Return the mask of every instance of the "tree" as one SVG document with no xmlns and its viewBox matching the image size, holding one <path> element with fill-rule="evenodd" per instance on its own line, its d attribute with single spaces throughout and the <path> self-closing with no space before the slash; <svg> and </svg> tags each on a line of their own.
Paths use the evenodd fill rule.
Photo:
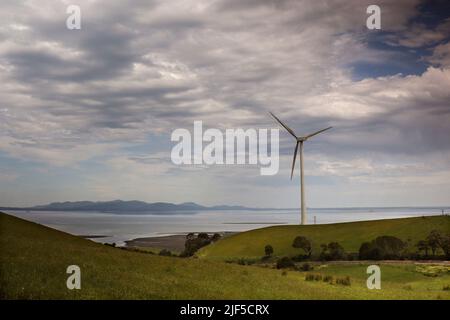
<svg viewBox="0 0 450 320">
<path fill-rule="evenodd" d="M 215 234 L 211 237 L 211 241 L 213 242 L 217 242 L 216 241 L 220 240 L 221 236 L 219 233 L 214 233 Z"/>
<path fill-rule="evenodd" d="M 188 257 L 194 255 L 196 251 L 205 246 L 211 243 L 211 239 L 209 238 L 208 234 L 204 233 L 199 233 L 197 237 L 197 238 L 190 237 L 186 239 L 185 245 L 185 249 L 181 255 L 181 256 L 186 257 Z"/>
<path fill-rule="evenodd" d="M 438 230 L 432 230 L 429 234 L 426 239 L 432 251 L 433 256 L 435 256 L 436 250 L 441 246 L 443 238 L 441 234 Z"/>
<path fill-rule="evenodd" d="M 277 261 L 277 266 L 276 264 L 277 269 L 279 269 L 295 267 L 295 265 L 293 261 L 288 257 L 283 257 Z"/>
<path fill-rule="evenodd" d="M 373 247 L 379 248 L 384 259 L 397 259 L 401 257 L 405 248 L 407 244 L 400 239 L 393 236 L 381 236 L 376 238 L 373 242 Z"/>
<path fill-rule="evenodd" d="M 450 234 L 447 235 L 442 237 L 441 242 L 441 247 L 444 252 L 446 259 L 450 259 Z"/>
<path fill-rule="evenodd" d="M 345 258 L 345 252 L 343 247 L 337 242 L 331 242 L 327 245 L 328 244 L 323 244 L 321 245 L 322 251 L 320 255 L 320 259 L 323 260 L 341 260 Z"/>
<path fill-rule="evenodd" d="M 392 236 L 380 236 L 370 242 L 365 242 L 361 244 L 359 251 L 359 258 L 362 260 L 372 260 L 393 259 L 397 259 L 402 257 L 407 244 L 400 239 Z"/>
<path fill-rule="evenodd" d="M 171 251 L 170 251 L 166 249 L 162 249 L 159 253 L 160 256 L 172 256 L 172 255 Z"/>
<path fill-rule="evenodd" d="M 186 240 L 190 240 L 195 238 L 195 234 L 193 233 L 188 233 L 186 236 Z"/>
<path fill-rule="evenodd" d="M 307 238 L 303 236 L 297 236 L 294 240 L 292 245 L 294 248 L 298 248 L 303 249 L 308 257 L 310 257 L 312 252 L 312 246 L 311 241 Z"/>
<path fill-rule="evenodd" d="M 330 260 L 340 260 L 344 258 L 345 254 L 344 248 L 337 242 L 332 242 L 328 244 L 328 246 L 329 256 Z"/>
<path fill-rule="evenodd" d="M 208 234 L 203 232 L 204 233 L 199 233 L 197 237 L 197 238 L 202 239 L 206 239 L 204 240 L 208 239 L 209 241 L 209 237 Z"/>
<path fill-rule="evenodd" d="M 269 257 L 270 256 L 272 255 L 274 251 L 272 246 L 268 244 L 268 245 L 265 246 L 265 255 Z"/>
<path fill-rule="evenodd" d="M 429 243 L 425 240 L 421 240 L 417 242 L 416 247 L 417 247 L 419 251 L 423 251 L 425 252 L 425 256 L 428 256 L 428 251 L 430 248 Z"/>
<path fill-rule="evenodd" d="M 359 249 L 359 259 L 362 260 L 367 260 L 371 259 L 370 255 L 371 247 L 371 243 L 369 242 L 365 242 L 363 243 L 362 243 Z"/>
</svg>

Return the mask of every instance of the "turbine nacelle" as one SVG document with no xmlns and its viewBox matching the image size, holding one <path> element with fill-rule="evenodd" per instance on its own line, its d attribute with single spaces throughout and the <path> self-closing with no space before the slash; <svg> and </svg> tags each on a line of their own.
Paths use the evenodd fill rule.
<svg viewBox="0 0 450 320">
<path fill-rule="evenodd" d="M 316 135 L 332 128 L 331 126 L 320 130 L 305 136 L 297 136 L 294 131 L 290 128 L 277 117 L 271 112 L 268 113 L 288 132 L 296 139 L 297 143 L 303 142 Z"/>
</svg>

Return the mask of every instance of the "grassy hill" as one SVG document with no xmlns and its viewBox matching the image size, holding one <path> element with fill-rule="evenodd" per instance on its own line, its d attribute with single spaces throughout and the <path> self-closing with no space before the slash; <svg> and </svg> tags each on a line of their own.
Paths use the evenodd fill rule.
<svg viewBox="0 0 450 320">
<path fill-rule="evenodd" d="M 342 245 L 347 252 L 357 252 L 362 242 L 374 240 L 377 236 L 388 235 L 397 237 L 405 241 L 409 241 L 411 245 L 415 245 L 418 240 L 424 239 L 431 230 L 440 230 L 446 233 L 450 233 L 450 216 L 430 216 L 420 217 L 369 221 L 329 224 L 317 225 L 296 225 L 276 226 L 252 230 L 231 236 L 206 247 L 198 252 L 198 257 L 219 260 L 232 260 L 238 258 L 258 258 L 264 255 L 264 247 L 268 244 L 273 245 L 275 256 L 291 256 L 300 254 L 300 249 L 292 248 L 292 243 L 295 237 L 300 235 L 305 236 L 311 240 L 313 245 L 313 254 L 319 254 L 321 244 L 337 241 Z"/>
<path fill-rule="evenodd" d="M 352 282 L 351 286 L 345 287 L 340 285 L 306 281 L 304 272 L 290 271 L 286 273 L 279 270 L 250 266 L 242 266 L 220 262 L 159 256 L 123 250 L 99 244 L 8 215 L 0 213 L 0 299 L 434 299 L 438 298 L 450 299 L 450 291 L 444 291 L 442 286 L 450 284 L 450 275 L 447 269 L 436 277 L 426 277 L 413 265 L 382 265 L 383 279 L 382 290 L 367 290 L 365 283 L 367 277 L 365 265 L 322 265 L 317 272 L 338 276 L 351 275 Z M 67 276 L 66 268 L 73 263 L 81 268 L 81 290 L 67 290 L 66 285 Z"/>
</svg>

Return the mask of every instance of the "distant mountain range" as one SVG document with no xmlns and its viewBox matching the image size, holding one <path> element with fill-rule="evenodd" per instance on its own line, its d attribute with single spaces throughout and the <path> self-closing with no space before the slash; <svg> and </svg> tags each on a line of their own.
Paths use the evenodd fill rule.
<svg viewBox="0 0 450 320">
<path fill-rule="evenodd" d="M 87 201 L 65 202 L 56 202 L 45 205 L 18 208 L 10 207 L 0 207 L 0 210 L 17 210 L 40 211 L 92 211 L 101 212 L 124 213 L 133 213 L 156 212 L 162 213 L 184 211 L 219 210 L 268 210 L 266 209 L 250 208 L 242 206 L 237 206 L 221 205 L 208 207 L 197 204 L 193 202 L 187 202 L 178 204 L 163 202 L 148 203 L 141 201 L 131 201 L 115 200 L 113 201 L 99 202 Z"/>
</svg>

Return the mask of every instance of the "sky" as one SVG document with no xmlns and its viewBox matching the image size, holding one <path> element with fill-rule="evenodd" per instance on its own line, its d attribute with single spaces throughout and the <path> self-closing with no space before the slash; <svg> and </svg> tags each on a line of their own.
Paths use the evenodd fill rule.
<svg viewBox="0 0 450 320">
<path fill-rule="evenodd" d="M 279 128 L 267 112 L 272 111 L 300 135 L 329 126 L 334 128 L 305 143 L 306 203 L 308 207 L 415 206 L 450 206 L 450 4 L 446 1 L 399 0 L 395 1 L 356 0 L 344 1 L 259 0 L 109 1 L 1 0 L 0 10 L 0 206 L 27 206 L 59 201 L 95 200 L 106 201 L 115 199 L 148 201 L 195 202 L 206 205 L 237 204 L 255 207 L 299 207 L 299 173 L 289 180 L 294 142 L 289 134 L 280 130 L 280 171 L 274 176 L 261 176 L 258 165 L 208 166 L 204 165 L 178 166 L 169 157 L 174 144 L 170 139 L 172 131 L 178 128 L 192 129 L 194 121 L 202 120 L 204 128 Z M 368 30 L 366 8 L 373 3 L 381 7 L 381 30 Z M 68 5 L 78 5 L 81 10 L 81 30 L 69 30 L 66 26 Z"/>
</svg>

